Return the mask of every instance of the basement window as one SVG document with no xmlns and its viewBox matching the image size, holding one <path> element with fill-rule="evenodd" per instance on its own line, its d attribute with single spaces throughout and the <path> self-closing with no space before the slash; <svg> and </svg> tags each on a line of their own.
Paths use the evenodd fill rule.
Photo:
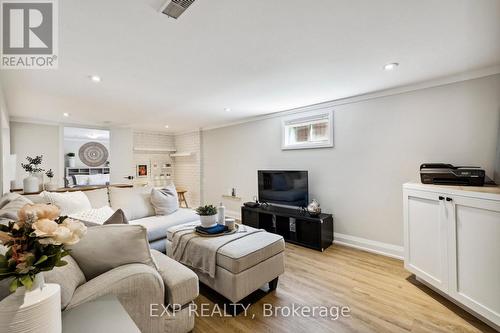
<svg viewBox="0 0 500 333">
<path fill-rule="evenodd" d="M 282 149 L 301 149 L 316 148 L 333 147 L 333 115 L 331 110 L 321 110 L 311 112 L 296 114 L 282 119 Z"/>
</svg>

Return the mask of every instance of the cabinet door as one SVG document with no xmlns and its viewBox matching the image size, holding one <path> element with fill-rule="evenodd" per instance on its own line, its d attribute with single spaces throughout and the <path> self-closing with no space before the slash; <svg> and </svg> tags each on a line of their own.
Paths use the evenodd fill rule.
<svg viewBox="0 0 500 333">
<path fill-rule="evenodd" d="M 242 210 L 242 223 L 246 225 L 248 225 L 255 228 L 259 228 L 259 213 L 250 209 L 243 207 Z"/>
<path fill-rule="evenodd" d="M 447 223 L 448 213 L 446 209 L 444 198 L 440 199 L 441 194 L 429 192 L 410 190 L 404 190 L 404 217 L 405 223 L 404 227 L 405 253 L 405 268 L 417 275 L 417 276 L 440 290 L 447 291 L 448 287 L 447 231 Z"/>
<path fill-rule="evenodd" d="M 450 222 L 450 244 L 449 248 L 450 258 L 450 295 L 465 305 L 496 324 L 500 326 L 500 202 L 498 201 L 453 196 L 451 201 L 447 203 L 454 215 Z"/>
</svg>

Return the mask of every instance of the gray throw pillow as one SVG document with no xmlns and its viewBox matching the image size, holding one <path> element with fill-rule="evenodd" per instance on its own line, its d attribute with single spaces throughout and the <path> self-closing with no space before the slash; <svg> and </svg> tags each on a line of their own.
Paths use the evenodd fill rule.
<svg viewBox="0 0 500 333">
<path fill-rule="evenodd" d="M 123 265 L 135 263 L 142 263 L 158 269 L 151 255 L 149 244 L 145 227 L 139 225 L 113 224 L 88 228 L 87 233 L 77 244 L 68 247 L 71 251 L 71 256 L 75 259 L 88 281 L 110 270 Z"/>
<path fill-rule="evenodd" d="M 118 224 L 129 224 L 129 223 L 122 209 L 117 209 L 110 218 L 103 223 L 103 225 Z"/>
<path fill-rule="evenodd" d="M 13 192 L 14 193 L 8 193 L 4 195 L 0 198 L 0 209 L 13 200 L 18 198 L 22 196 L 21 195 L 17 193 Z"/>
<path fill-rule="evenodd" d="M 116 211 L 103 223 L 102 224 L 89 221 L 81 220 L 82 219 L 74 218 L 74 219 L 78 220 L 88 227 L 92 227 L 104 225 L 119 224 L 129 224 L 129 223 L 122 209 L 119 209 Z"/>
<path fill-rule="evenodd" d="M 177 193 L 175 186 L 171 185 L 161 189 L 157 189 L 153 188 L 151 192 L 151 202 L 154 208 L 157 215 L 168 215 L 174 212 L 179 209 L 179 205 Z"/>
<path fill-rule="evenodd" d="M 22 196 L 19 196 L 6 204 L 1 210 L 0 208 L 0 218 L 12 220 L 17 220 L 18 218 L 18 213 L 21 208 L 28 204 L 32 204 L 34 203 L 30 200 Z"/>
<path fill-rule="evenodd" d="M 44 272 L 44 278 L 46 283 L 52 283 L 59 284 L 61 288 L 61 309 L 64 310 L 70 302 L 72 298 L 75 291 L 78 287 L 86 282 L 85 277 L 83 273 L 75 260 L 71 256 L 67 256 L 62 259 L 68 263 L 66 266 L 56 267 L 53 270 Z"/>
</svg>

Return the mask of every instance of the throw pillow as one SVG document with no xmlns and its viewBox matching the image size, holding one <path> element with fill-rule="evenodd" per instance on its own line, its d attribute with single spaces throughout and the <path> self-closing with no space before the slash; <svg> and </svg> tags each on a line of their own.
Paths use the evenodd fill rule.
<svg viewBox="0 0 500 333">
<path fill-rule="evenodd" d="M 70 302 L 72 298 L 75 291 L 78 287 L 86 282 L 85 277 L 83 273 L 75 260 L 71 256 L 67 256 L 62 259 L 68 263 L 66 266 L 56 267 L 53 270 L 44 272 L 44 278 L 46 283 L 55 283 L 60 285 L 61 289 L 61 309 L 64 310 Z"/>
<path fill-rule="evenodd" d="M 87 175 L 73 175 L 73 178 L 76 186 L 85 186 L 89 185 L 89 176 Z"/>
<path fill-rule="evenodd" d="M 87 211 L 92 209 L 90 202 L 87 196 L 81 191 L 59 193 L 53 192 L 49 192 L 43 191 L 40 195 L 46 199 L 49 202 L 55 205 L 60 208 L 62 216 L 67 215 L 78 213 L 83 211 Z"/>
<path fill-rule="evenodd" d="M 129 224 L 127 219 L 122 209 L 118 209 L 111 217 L 103 223 L 103 225 L 120 224 Z"/>
<path fill-rule="evenodd" d="M 23 196 L 19 196 L 5 205 L 1 210 L 0 208 L 0 218 L 4 219 L 13 220 L 17 220 L 18 216 L 18 213 L 21 208 L 28 204 L 33 204 L 33 202 Z"/>
<path fill-rule="evenodd" d="M 146 229 L 142 226 L 138 225 L 121 225 L 113 224 L 89 228 L 86 235 L 76 244 L 68 247 L 71 251 L 71 255 L 76 261 L 83 272 L 88 281 L 110 270 L 123 265 L 135 263 L 142 263 L 158 269 L 151 255 Z"/>
<path fill-rule="evenodd" d="M 160 189 L 153 188 L 151 192 L 151 202 L 154 208 L 157 215 L 168 215 L 174 212 L 179 209 L 179 205 L 177 193 L 175 186 L 171 185 L 164 188 Z"/>
<path fill-rule="evenodd" d="M 116 213 L 109 206 L 105 206 L 97 209 L 91 209 L 86 211 L 70 214 L 69 217 L 79 220 L 85 223 L 89 222 L 93 225 L 102 225 Z"/>
<path fill-rule="evenodd" d="M 13 200 L 19 197 L 21 197 L 21 195 L 17 193 L 8 193 L 4 195 L 0 198 L 0 209 L 4 207 L 7 204 Z"/>
</svg>

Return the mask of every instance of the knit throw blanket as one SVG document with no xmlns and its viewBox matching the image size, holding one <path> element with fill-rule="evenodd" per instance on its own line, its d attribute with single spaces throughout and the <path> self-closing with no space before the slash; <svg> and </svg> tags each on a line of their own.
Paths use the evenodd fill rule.
<svg viewBox="0 0 500 333">
<path fill-rule="evenodd" d="M 187 224 L 175 226 L 171 228 L 167 231 L 167 239 L 171 242 L 171 246 L 167 250 L 167 255 L 177 261 L 183 264 L 196 269 L 214 278 L 216 270 L 216 259 L 218 250 L 224 246 L 254 233 L 262 232 L 265 230 L 257 229 L 243 225 L 239 225 L 238 231 L 231 234 L 214 237 L 204 237 L 195 233 L 194 229 L 199 223 L 194 224 Z"/>
</svg>

